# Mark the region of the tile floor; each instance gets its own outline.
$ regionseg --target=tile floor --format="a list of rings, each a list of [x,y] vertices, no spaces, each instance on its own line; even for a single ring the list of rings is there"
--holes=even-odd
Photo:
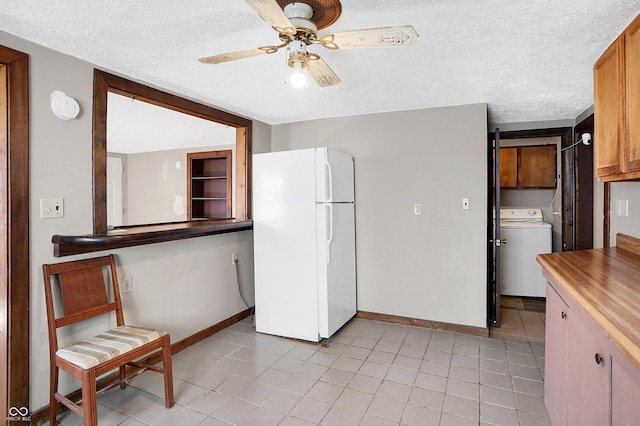
[[[99,396],[99,425],[260,425],[479,425],[549,425],[543,401],[544,345],[544,313],[503,309],[503,327],[493,330],[490,338],[359,319],[352,320],[331,341],[327,348],[256,333],[249,319],[244,320],[173,356],[176,404],[170,411],[164,408],[162,376],[148,371],[134,380],[126,390],[115,389]],[[71,412],[59,416],[59,423],[66,426],[82,424],[80,417]]]

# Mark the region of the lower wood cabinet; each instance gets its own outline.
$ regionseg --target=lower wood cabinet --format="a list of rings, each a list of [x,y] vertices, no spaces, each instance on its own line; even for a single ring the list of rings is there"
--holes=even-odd
[[[608,338],[603,331],[596,326],[583,309],[561,289],[548,284],[546,304],[545,369],[545,403],[552,425],[640,425],[640,371]]]
[[[611,390],[611,425],[640,425],[640,371],[632,366],[626,357],[616,356],[612,357],[611,368],[611,380],[614,385]]]
[[[594,330],[595,326],[574,306],[568,313],[569,334],[568,349],[568,387],[567,391],[568,417],[567,425],[609,425],[609,407],[610,379],[609,375],[610,361],[609,346],[602,331]]]
[[[567,421],[567,391],[568,387],[567,370],[569,365],[568,354],[568,323],[567,318],[568,306],[552,287],[548,283],[546,291],[546,298],[545,359],[544,388],[545,402],[550,420],[552,425],[565,425]]]

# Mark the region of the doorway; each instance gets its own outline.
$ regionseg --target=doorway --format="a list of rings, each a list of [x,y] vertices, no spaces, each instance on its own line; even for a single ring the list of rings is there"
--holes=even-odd
[[[562,251],[569,251],[593,247],[593,147],[581,146],[579,150],[573,149],[574,141],[574,130],[570,127],[544,129],[501,132],[497,135],[494,131],[488,136],[489,167],[488,188],[490,195],[489,199],[492,200],[495,179],[494,160],[499,154],[494,154],[494,142],[498,135],[498,140],[551,137],[560,137],[562,173],[561,187],[563,196],[561,213],[562,227]],[[488,256],[487,293],[488,301],[500,300],[495,285],[494,274],[490,272],[494,262],[494,247],[489,245]],[[499,303],[488,304],[487,319],[490,325],[499,326]],[[591,127],[588,119],[578,125],[575,130],[581,132],[588,131]],[[488,212],[488,235],[493,235],[493,212]]]
[[[0,252],[6,255],[0,256],[0,337],[0,391],[0,416],[8,417],[29,408],[29,285],[30,281],[29,242],[29,98],[28,55],[0,45],[0,208],[1,212],[0,229]]]

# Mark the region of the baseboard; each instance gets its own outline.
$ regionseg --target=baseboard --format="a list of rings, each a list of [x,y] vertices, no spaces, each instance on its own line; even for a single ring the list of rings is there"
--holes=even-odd
[[[205,339],[239,321],[250,316],[253,308],[249,308],[241,312],[181,340],[172,344],[171,347],[173,355]],[[31,413],[31,425],[40,425],[49,421],[49,404]],[[108,387],[116,382],[116,374],[115,372],[97,381],[97,390],[99,391]],[[160,351],[140,361],[144,364],[154,364],[160,362],[162,359]],[[78,401],[81,397],[81,388],[65,396],[73,401]],[[57,413],[61,414],[64,412],[69,411],[67,407],[58,403]]]
[[[421,327],[452,332],[455,332],[484,337],[489,337],[489,329],[486,327],[478,327],[455,324],[428,320],[411,318],[400,316],[376,313],[364,311],[357,311],[356,318],[366,319]]]

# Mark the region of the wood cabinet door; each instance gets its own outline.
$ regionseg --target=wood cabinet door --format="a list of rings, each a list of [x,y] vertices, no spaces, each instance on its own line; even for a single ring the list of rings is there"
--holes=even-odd
[[[545,405],[552,425],[565,425],[567,420],[567,359],[568,355],[567,340],[567,317],[568,307],[551,285],[547,283],[546,292],[546,302],[545,355],[544,390]]]
[[[610,401],[609,371],[611,359],[609,349],[610,343],[601,330],[596,328],[595,324],[576,306],[569,311],[568,318],[568,342],[569,346],[568,371],[569,376],[567,392],[568,409],[566,425],[609,425]]]
[[[594,109],[596,144],[595,143],[596,173],[599,177],[623,172],[623,130],[622,126],[624,78],[622,64],[624,45],[624,37],[619,37],[605,52],[594,65]]]
[[[518,179],[519,187],[524,189],[537,188],[545,188],[556,189],[556,145],[541,145],[539,146],[528,146],[519,148],[518,173]]]
[[[625,40],[625,53],[624,57],[625,65],[625,100],[626,152],[626,171],[636,171],[640,170],[640,15],[634,21],[626,30],[624,34]]]
[[[634,365],[623,355],[612,357],[611,372],[611,413],[612,425],[640,425],[640,370]]]
[[[500,187],[503,189],[515,189],[518,185],[518,174],[517,147],[505,147],[500,149]]]

